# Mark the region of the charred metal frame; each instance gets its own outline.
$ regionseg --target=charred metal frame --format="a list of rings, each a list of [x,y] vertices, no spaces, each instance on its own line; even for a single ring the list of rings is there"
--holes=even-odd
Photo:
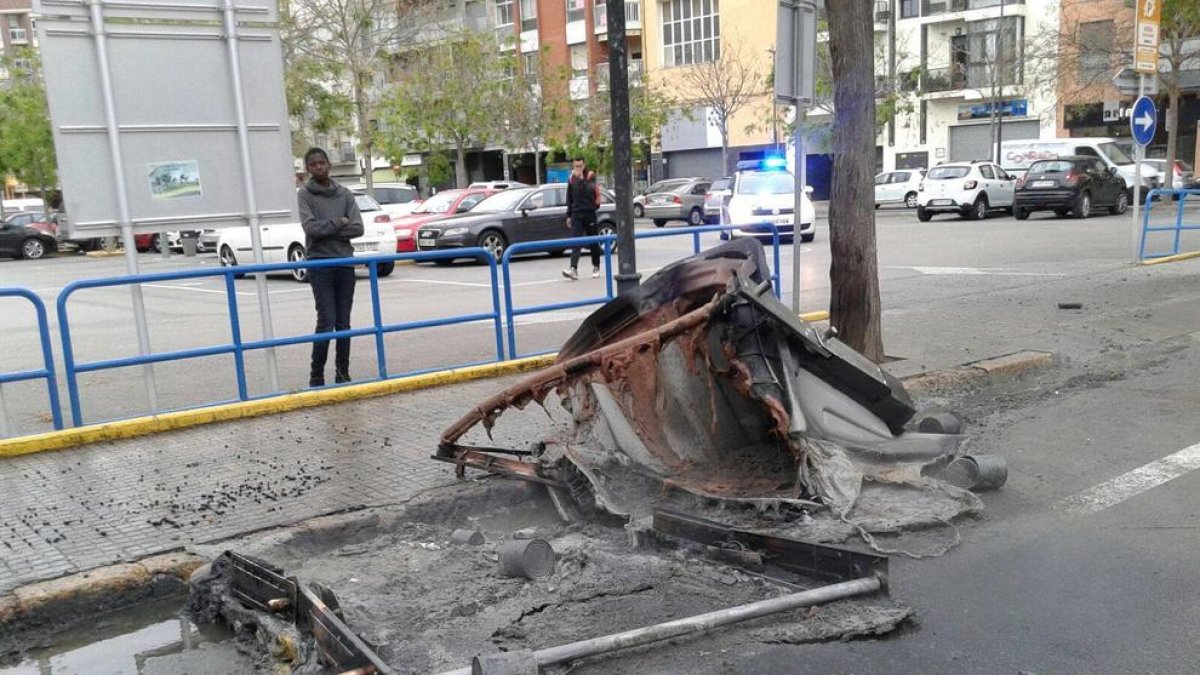
[[[281,569],[250,557],[227,551],[231,564],[230,591],[235,598],[249,607],[288,619],[304,634],[312,636],[323,659],[338,673],[353,673],[357,675],[390,675],[395,672],[376,654],[374,649],[348,627],[341,615],[338,602],[330,589],[316,584],[304,585],[295,577],[286,577]]]

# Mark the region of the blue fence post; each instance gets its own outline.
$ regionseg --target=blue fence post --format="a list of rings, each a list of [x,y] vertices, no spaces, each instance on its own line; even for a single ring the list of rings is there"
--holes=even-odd
[[[701,233],[698,231],[693,231],[693,242],[694,254],[699,254],[701,250]]]
[[[46,380],[48,397],[54,429],[59,430],[63,429],[63,422],[49,328],[47,311],[41,298],[28,289],[16,287],[0,288],[0,297],[20,297],[30,301],[35,311],[43,364],[41,370],[18,372],[10,374],[0,382],[8,381],[12,382],[39,379]]]
[[[608,241],[603,241],[606,271],[606,295],[610,300],[614,298],[612,259],[612,243]]]
[[[512,287],[510,266],[512,254],[515,246],[511,246],[504,252],[502,260],[505,310],[505,319],[507,327],[509,358],[516,359],[516,348],[515,317],[512,296]]]
[[[231,338],[234,349],[235,370],[238,390],[239,400],[245,401],[249,398],[244,359],[244,352],[242,348],[242,337],[240,329],[240,320],[233,271],[228,271],[224,276],[227,298],[227,303],[230,320]]]
[[[66,306],[66,302],[78,282],[71,282],[61,291],[56,303],[63,350],[64,372],[67,382],[69,406],[71,411],[72,425],[76,427],[82,426],[82,416],[75,363]]]
[[[382,318],[380,294],[377,265],[377,261],[369,259],[367,263],[370,285],[373,317],[378,370],[380,379],[387,379],[388,375]]]
[[[1182,193],[1176,193],[1178,200],[1178,204],[1175,229],[1174,234],[1172,255],[1180,253],[1181,241],[1181,236],[1183,228],[1184,210],[1186,201],[1186,192]]]
[[[504,361],[504,345],[502,319],[498,279],[497,261],[492,253],[486,251],[485,259],[489,267],[493,313],[493,318],[497,357],[498,361]],[[506,276],[506,291],[508,286]]]

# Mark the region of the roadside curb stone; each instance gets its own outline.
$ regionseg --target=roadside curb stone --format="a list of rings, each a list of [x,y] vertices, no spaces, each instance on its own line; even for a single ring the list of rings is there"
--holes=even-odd
[[[998,380],[1010,378],[1053,365],[1055,356],[1049,352],[1037,351],[1023,351],[1012,354],[973,362],[954,368],[921,373],[901,379],[905,387],[910,393],[918,395],[930,395],[968,387],[984,385]]]

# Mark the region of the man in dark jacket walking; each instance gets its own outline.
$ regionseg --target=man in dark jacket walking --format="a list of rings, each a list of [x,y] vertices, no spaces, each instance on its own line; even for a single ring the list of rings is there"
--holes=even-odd
[[[567,207],[568,215],[566,226],[571,232],[573,237],[593,236],[597,235],[597,211],[601,203],[599,186],[595,174],[586,167],[585,160],[578,158],[573,161],[573,169],[568,182],[567,195]],[[577,269],[581,251],[579,246],[573,248],[569,268],[562,270],[563,276],[570,280],[578,280]],[[593,267],[592,279],[600,276],[600,261],[601,251],[599,243],[592,243],[590,247],[590,256]]]
[[[300,217],[306,236],[307,259],[314,260],[353,257],[354,250],[350,240],[363,235],[364,229],[360,212],[352,192],[329,178],[330,167],[327,154],[321,148],[312,148],[305,154],[305,166],[311,178],[297,191]],[[311,268],[308,274],[316,305],[317,321],[315,333],[349,330],[355,284],[355,268],[350,266]],[[309,387],[324,386],[329,340],[313,342]],[[339,338],[336,342],[335,367],[335,383],[349,382],[350,338]]]

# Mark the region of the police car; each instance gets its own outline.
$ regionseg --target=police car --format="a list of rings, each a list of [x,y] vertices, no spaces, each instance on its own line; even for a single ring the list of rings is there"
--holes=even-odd
[[[722,233],[722,238],[754,237],[766,242],[771,240],[771,230],[768,223],[777,227],[782,240],[791,240],[795,229],[794,175],[787,170],[787,161],[780,157],[765,159],[739,162],[733,176],[725,208],[725,223],[737,226],[734,230]],[[806,185],[801,198],[801,210],[799,219],[801,240],[805,242],[813,241],[815,234],[815,212],[809,196],[811,188]]]

